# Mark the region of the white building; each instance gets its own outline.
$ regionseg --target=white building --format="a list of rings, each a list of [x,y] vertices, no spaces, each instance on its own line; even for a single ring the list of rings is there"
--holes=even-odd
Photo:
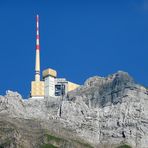
[[[50,68],[43,71],[44,89],[44,96],[46,97],[50,96],[54,97],[63,96],[67,94],[67,92],[71,91],[77,88],[78,86],[79,88],[79,85],[68,81],[64,78],[57,78],[57,72],[54,70]]]

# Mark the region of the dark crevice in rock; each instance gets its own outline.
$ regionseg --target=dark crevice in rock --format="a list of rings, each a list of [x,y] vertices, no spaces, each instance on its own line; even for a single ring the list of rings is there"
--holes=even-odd
[[[122,131],[122,137],[125,138],[126,138],[125,133],[126,132]]]

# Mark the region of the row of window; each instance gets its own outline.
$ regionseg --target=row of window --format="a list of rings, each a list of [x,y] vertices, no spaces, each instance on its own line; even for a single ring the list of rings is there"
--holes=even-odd
[[[63,84],[57,84],[59,85],[55,85],[55,96],[61,96],[65,95],[65,85]]]

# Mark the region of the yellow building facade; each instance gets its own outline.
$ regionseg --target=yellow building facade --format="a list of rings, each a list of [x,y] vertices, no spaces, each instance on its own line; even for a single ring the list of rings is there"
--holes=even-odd
[[[51,76],[56,78],[57,77],[57,73],[56,70],[54,70],[50,68],[47,68],[49,69],[45,69],[42,73],[43,77],[44,78],[48,76]]]
[[[31,97],[44,97],[44,81],[32,81],[31,84]]]
[[[76,89],[81,85],[79,85],[75,83],[69,82],[68,80],[68,92]]]

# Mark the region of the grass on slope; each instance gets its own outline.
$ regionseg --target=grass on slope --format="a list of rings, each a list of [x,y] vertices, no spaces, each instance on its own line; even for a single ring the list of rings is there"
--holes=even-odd
[[[69,140],[57,137],[52,135],[46,134],[45,135],[46,141],[42,146],[41,144],[41,148],[58,148],[64,145],[65,147],[65,144],[68,145],[70,144],[75,145],[79,147],[86,148],[94,148],[92,146],[86,143],[83,143],[79,141],[73,140]]]
[[[51,144],[44,144],[40,147],[43,148],[59,148]]]
[[[9,146],[11,142],[9,139],[6,139],[6,141],[4,143],[0,144],[0,148],[2,148],[9,147]]]
[[[44,136],[46,136],[48,141],[53,140],[57,142],[61,141],[65,140],[64,139],[57,137],[56,137],[52,135],[47,134]]]
[[[130,146],[125,144],[123,145],[116,147],[118,148],[133,148]]]

